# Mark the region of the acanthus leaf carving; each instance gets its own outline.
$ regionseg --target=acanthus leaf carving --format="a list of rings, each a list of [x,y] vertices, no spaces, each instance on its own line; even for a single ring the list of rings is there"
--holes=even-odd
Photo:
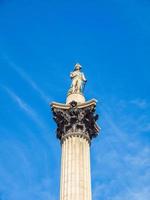
[[[77,102],[73,101],[70,103],[70,107],[69,109],[65,109],[55,108],[52,109],[54,117],[53,117],[57,125],[57,136],[60,140],[64,135],[66,135],[70,133],[76,133],[78,132],[84,135],[85,133],[91,139],[96,136],[97,136],[98,132],[98,127],[96,123],[97,119],[98,121],[98,116],[99,115],[95,114],[95,106],[90,106],[83,108],[78,108]]]

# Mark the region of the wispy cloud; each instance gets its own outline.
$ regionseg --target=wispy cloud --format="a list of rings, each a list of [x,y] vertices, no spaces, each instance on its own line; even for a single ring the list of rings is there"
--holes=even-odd
[[[98,142],[98,144],[93,146],[93,154],[92,156],[95,161],[95,163],[92,170],[94,186],[93,187],[93,199],[96,200],[102,199],[109,200],[126,200],[130,199],[137,200],[149,200],[150,188],[149,184],[150,174],[149,168],[150,162],[150,157],[149,159],[150,151],[148,145],[144,143],[140,140],[141,136],[139,136],[144,130],[149,132],[149,115],[143,109],[140,117],[138,111],[136,117],[136,112],[132,113],[130,111],[131,106],[131,102],[124,102],[125,106],[124,106],[118,111],[117,107],[119,101],[115,101],[117,102],[113,102],[113,107],[107,106],[102,106],[101,110],[103,118],[102,123],[102,134],[106,134],[100,136],[101,138]],[[145,108],[146,104],[139,101],[137,105],[137,110]]]
[[[20,76],[22,78],[38,93],[43,100],[47,103],[52,99],[43,92],[43,91],[36,83],[27,73],[28,72],[25,72],[22,68],[17,66],[14,62],[10,60],[8,56],[3,54],[3,57],[7,62],[11,68],[17,72]]]
[[[148,104],[146,100],[144,99],[133,99],[135,100],[131,100],[130,103],[137,106],[138,107],[142,109],[143,109],[147,108]]]
[[[129,199],[136,200],[149,200],[150,194],[150,187],[144,186],[146,187],[134,189],[132,188],[127,191],[129,192],[123,192],[116,195],[117,196],[112,199],[114,200],[131,200]]]
[[[41,118],[36,112],[35,110],[30,107],[27,103],[16,94],[11,90],[7,87],[6,86],[2,86],[2,87],[7,93],[11,98],[12,99],[16,102],[19,107],[20,108],[39,126],[44,129],[46,129],[46,125],[45,124]]]

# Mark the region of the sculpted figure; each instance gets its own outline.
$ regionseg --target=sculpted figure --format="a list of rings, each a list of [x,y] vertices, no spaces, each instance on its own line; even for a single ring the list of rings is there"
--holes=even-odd
[[[72,83],[70,88],[68,94],[75,93],[83,93],[84,87],[85,84],[87,80],[86,79],[83,72],[81,72],[81,68],[82,68],[80,64],[76,64],[75,67],[74,71],[70,73],[70,76],[72,80]]]

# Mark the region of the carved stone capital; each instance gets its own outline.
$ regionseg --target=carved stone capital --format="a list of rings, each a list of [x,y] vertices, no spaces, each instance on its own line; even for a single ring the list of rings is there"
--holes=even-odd
[[[99,115],[95,114],[96,101],[94,100],[93,100],[86,103],[78,105],[77,102],[73,101],[68,105],[60,104],[56,103],[52,103],[51,105],[53,114],[53,118],[55,121],[57,125],[57,138],[59,138],[61,140],[66,137],[75,135],[81,137],[89,138],[89,142],[93,137],[95,137],[98,135],[99,129],[98,125],[96,123],[98,116]]]

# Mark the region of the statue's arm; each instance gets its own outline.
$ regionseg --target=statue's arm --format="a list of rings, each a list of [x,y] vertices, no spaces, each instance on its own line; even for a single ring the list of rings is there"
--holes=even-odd
[[[75,77],[75,73],[73,72],[71,72],[70,75],[71,78],[74,78]]]
[[[84,82],[87,82],[87,78],[86,80],[84,73],[82,73],[82,78]]]

